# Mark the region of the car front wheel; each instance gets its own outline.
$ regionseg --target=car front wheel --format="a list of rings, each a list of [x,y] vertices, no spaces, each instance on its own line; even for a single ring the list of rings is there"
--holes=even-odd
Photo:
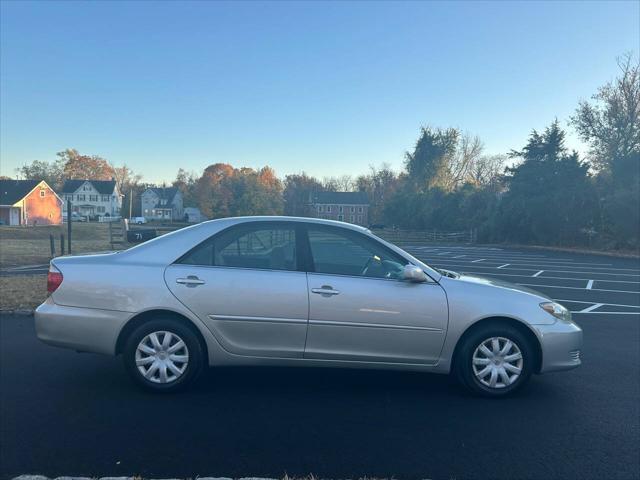
[[[497,325],[486,329],[479,329],[465,338],[460,346],[456,360],[456,373],[462,384],[475,393],[486,396],[497,397],[507,395],[522,387],[529,379],[533,371],[534,351],[528,338],[517,329],[507,325],[501,326]]]
[[[199,340],[192,330],[174,319],[169,318],[152,320],[141,325],[130,334],[125,345],[123,357],[126,369],[135,382],[146,389],[158,392],[171,392],[181,390],[194,381],[202,369],[204,358],[203,351]]]

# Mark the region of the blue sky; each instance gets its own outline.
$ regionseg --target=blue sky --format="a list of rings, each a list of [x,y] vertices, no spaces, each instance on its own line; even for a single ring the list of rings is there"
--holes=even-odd
[[[532,128],[542,129],[557,117],[564,125],[579,102],[617,74],[615,58],[627,51],[639,52],[640,2],[417,2],[407,3],[327,2],[225,3],[203,2],[12,2],[1,3],[0,58],[0,174],[14,176],[16,167],[33,159],[54,160],[56,152],[72,146],[86,154],[98,154],[118,165],[126,163],[149,181],[172,180],[179,167],[198,172],[214,161],[254,167],[270,164],[279,175],[303,171],[319,176],[357,174],[385,161],[400,170],[404,151],[413,147],[421,125],[452,126],[477,134],[485,141],[487,153],[503,153],[523,146]],[[571,146],[584,150],[575,137],[569,137]]]

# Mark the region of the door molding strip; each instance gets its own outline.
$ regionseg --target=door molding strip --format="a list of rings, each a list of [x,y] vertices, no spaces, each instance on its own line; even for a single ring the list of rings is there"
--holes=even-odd
[[[360,322],[343,322],[339,321],[317,320],[309,320],[310,325],[317,325],[340,326],[356,327],[375,328],[397,329],[408,330],[414,330],[438,332],[444,332],[444,330],[440,328],[427,327],[404,325],[381,324]]]

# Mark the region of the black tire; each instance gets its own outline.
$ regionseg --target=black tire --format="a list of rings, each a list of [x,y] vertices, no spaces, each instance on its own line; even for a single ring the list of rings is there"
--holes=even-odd
[[[534,370],[535,354],[534,347],[528,337],[516,328],[507,324],[495,324],[477,329],[463,338],[459,346],[454,363],[454,373],[461,384],[475,394],[488,397],[501,397],[511,394],[525,385],[530,378]],[[494,337],[510,340],[519,350],[522,357],[521,371],[517,378],[509,385],[499,386],[505,382],[499,382],[496,387],[491,387],[481,382],[474,372],[473,356],[477,348],[486,340]],[[481,366],[476,367],[479,371]],[[504,341],[500,345],[504,345]]]
[[[205,357],[202,345],[197,335],[193,330],[168,315],[158,317],[144,323],[132,331],[127,338],[123,352],[123,359],[126,370],[136,384],[148,390],[155,392],[174,392],[182,390],[197,379],[203,368],[205,361]],[[183,372],[179,377],[164,383],[159,383],[160,380],[153,381],[145,377],[136,364],[136,352],[141,341],[154,332],[169,332],[184,342],[186,349],[179,350],[177,354],[187,353],[188,360]],[[158,333],[158,339],[163,340],[165,335]],[[181,368],[185,366],[183,363],[177,363]],[[156,377],[160,375],[152,375]]]

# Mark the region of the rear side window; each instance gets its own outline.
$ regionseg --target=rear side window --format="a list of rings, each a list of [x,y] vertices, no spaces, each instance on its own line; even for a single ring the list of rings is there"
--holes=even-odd
[[[296,240],[295,228],[284,226],[271,226],[262,224],[236,227],[222,232],[195,248],[177,262],[181,264],[209,266],[216,266],[293,271],[297,269]]]

